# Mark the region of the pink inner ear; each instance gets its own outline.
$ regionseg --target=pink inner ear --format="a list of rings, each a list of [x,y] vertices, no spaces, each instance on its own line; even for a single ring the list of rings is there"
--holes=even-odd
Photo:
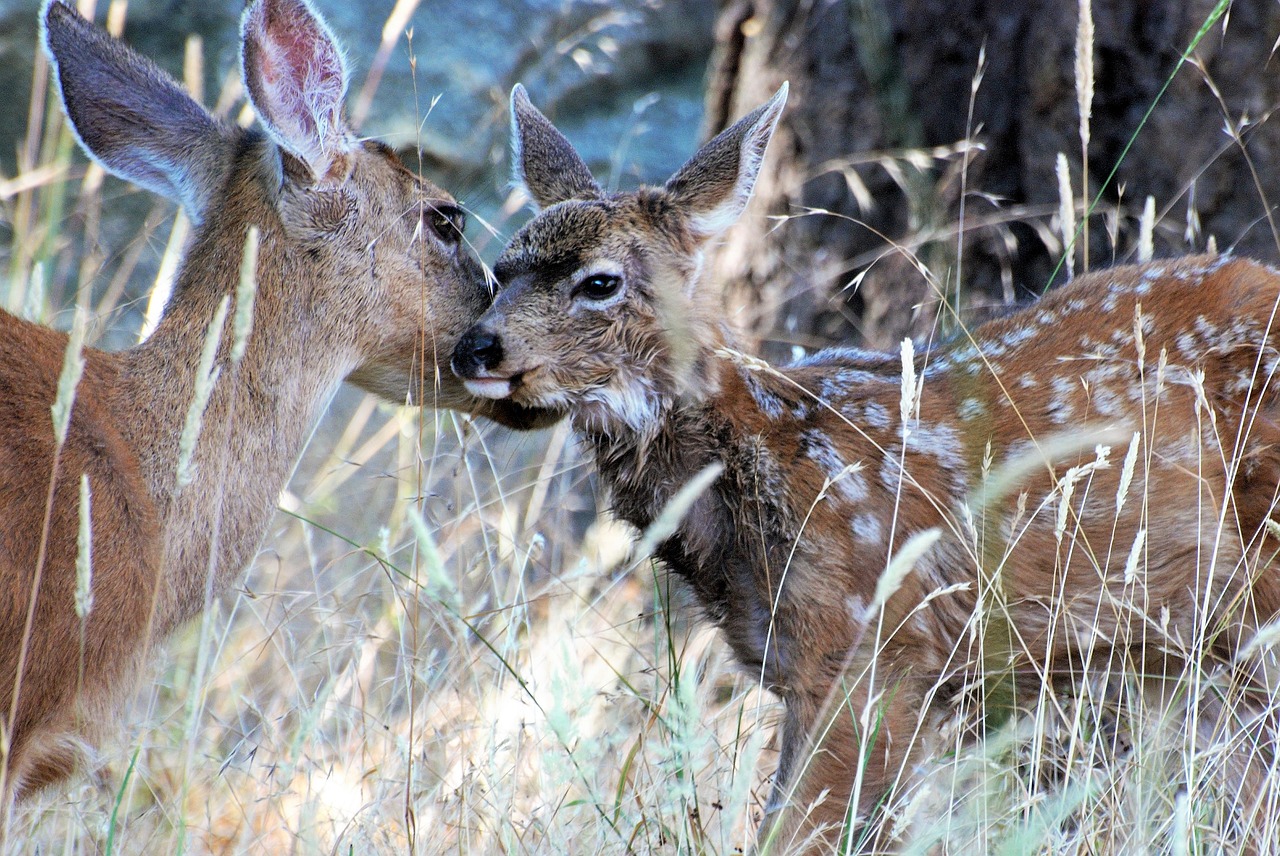
[[[325,28],[304,3],[293,0],[261,0],[261,5],[251,12],[245,40],[251,38],[248,29],[255,29],[259,50],[255,52],[256,70],[261,86],[255,99],[261,118],[272,128],[278,139],[322,172],[327,171],[332,160],[344,151],[345,129],[340,115],[345,91],[345,69],[341,54]]]
[[[316,72],[326,78],[342,76],[341,62],[334,47],[326,36],[309,16],[302,16],[281,26],[268,26],[268,37],[276,44],[289,67],[310,77],[307,71]],[[310,81],[303,79],[296,82],[305,83]]]
[[[301,3],[267,3],[266,35],[275,50],[270,58],[279,60],[289,78],[279,81],[272,75],[270,82],[277,82],[301,93],[305,100],[314,103],[315,95],[332,93],[337,99],[341,98],[344,73],[341,56],[327,34]],[[276,63],[272,61],[270,70],[264,69],[264,75],[274,73]]]
[[[271,33],[278,51],[274,58],[280,63],[277,75],[277,61],[269,61],[269,68],[263,71],[268,84],[277,87],[282,101],[281,105],[308,135],[317,133],[317,122],[323,122],[335,114],[335,102],[342,98],[342,69],[335,61],[337,57],[325,38],[312,27],[300,28],[291,30],[287,28]]]

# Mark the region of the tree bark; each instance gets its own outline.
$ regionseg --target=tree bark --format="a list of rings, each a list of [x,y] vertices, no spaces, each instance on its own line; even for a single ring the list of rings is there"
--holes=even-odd
[[[729,286],[730,304],[748,332],[772,356],[833,341],[892,348],[905,334],[927,338],[956,325],[954,309],[973,321],[1065,280],[1055,162],[1061,151],[1069,163],[1077,220],[1081,219],[1082,156],[1075,78],[1078,5],[1057,0],[724,0],[719,10],[707,106],[707,135],[720,130],[789,80],[792,95],[762,172],[751,211],[713,255],[713,272]],[[1089,200],[1102,188],[1102,200],[1088,221],[1088,267],[1132,259],[1144,200],[1153,195],[1157,211],[1156,256],[1181,254],[1210,244],[1266,260],[1280,256],[1268,217],[1270,189],[1280,172],[1280,121],[1266,121],[1280,100],[1280,81],[1269,55],[1280,34],[1280,8],[1271,0],[1238,0],[1160,92],[1214,7],[1212,0],[1094,0],[1094,86],[1088,166]],[[1075,270],[1085,267],[1085,240],[1074,245]]]

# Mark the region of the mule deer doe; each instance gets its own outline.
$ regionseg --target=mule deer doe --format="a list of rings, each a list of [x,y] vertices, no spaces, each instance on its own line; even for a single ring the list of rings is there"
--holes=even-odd
[[[1280,296],[1280,273],[1251,261],[1204,256],[1089,273],[1031,306],[922,356],[826,349],[779,370],[733,351],[714,287],[702,276],[704,247],[743,212],[786,97],[785,85],[770,101],[709,142],[663,186],[612,194],[603,191],[569,143],[516,87],[512,95],[515,171],[541,212],[516,234],[493,268],[502,290],[454,351],[452,366],[474,394],[534,407],[565,408],[593,456],[617,514],[643,530],[696,473],[719,472],[656,553],[692,590],[739,660],[784,700],[779,765],[765,831],[781,844],[824,829],[829,847],[843,826],[867,849],[885,844],[866,822],[916,760],[921,711],[940,711],[976,676],[1007,676],[1024,690],[1092,662],[1175,671],[1182,651],[1228,665],[1280,608],[1280,580],[1269,561],[1276,547],[1265,527],[1280,486],[1280,414],[1272,381],[1280,356],[1271,326]],[[906,544],[928,545],[938,535],[906,575],[891,560]],[[1260,690],[1267,671],[1241,668]]]
[[[520,407],[476,402],[451,375],[437,376],[437,360],[488,304],[490,294],[481,268],[462,245],[463,213],[450,195],[407,170],[385,144],[358,140],[341,117],[348,78],[339,45],[305,0],[256,0],[242,16],[242,69],[249,98],[266,132],[244,130],[213,118],[160,69],[86,21],[60,0],[43,8],[43,34],[67,114],[86,152],[112,172],[181,203],[196,228],[164,317],[148,341],[121,354],[87,350],[65,444],[58,450],[49,414],[69,337],[0,312],[0,580],[5,592],[0,613],[0,699],[6,757],[1,779],[5,796],[22,796],[66,776],[104,727],[105,714],[127,693],[147,648],[228,589],[257,551],[279,495],[318,419],[344,379],[390,399],[481,412],[515,427],[527,427],[542,417]],[[236,293],[249,228],[260,229],[256,306],[242,360],[232,363],[233,324],[222,327],[216,365],[221,366],[190,461],[191,482],[178,483],[179,448],[203,344],[225,298]],[[81,474],[91,489],[93,607],[83,622],[74,610]]]

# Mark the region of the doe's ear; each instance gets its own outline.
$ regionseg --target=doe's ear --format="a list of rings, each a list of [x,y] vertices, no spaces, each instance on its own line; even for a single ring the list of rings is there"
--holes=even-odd
[[[673,201],[690,215],[694,231],[705,237],[716,235],[735,223],[749,202],[769,143],[779,120],[788,95],[788,84],[784,82],[771,99],[705,144],[690,160],[667,181],[665,187]]]
[[[539,208],[545,208],[565,200],[576,198],[600,198],[603,194],[587,166],[570,143],[538,109],[532,105],[523,86],[516,83],[510,98],[513,138],[512,148],[515,180],[523,185],[530,197]]]
[[[322,184],[344,181],[351,166],[346,156],[358,146],[342,115],[348,83],[347,70],[341,49],[326,23],[305,0],[256,0],[246,9],[242,21],[242,73],[251,104],[269,134],[280,146],[306,163],[316,181]]]
[[[52,63],[54,81],[71,127],[84,150],[110,172],[181,204],[195,224],[202,221],[211,199],[224,181],[230,157],[230,128],[218,122],[167,73],[79,15],[74,8],[61,0],[46,0],[41,15],[42,44]]]

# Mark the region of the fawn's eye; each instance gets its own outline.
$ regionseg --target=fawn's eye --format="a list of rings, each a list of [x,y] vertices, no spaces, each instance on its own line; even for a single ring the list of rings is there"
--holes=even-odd
[[[622,283],[621,277],[609,274],[595,274],[582,279],[574,290],[575,295],[579,294],[590,300],[603,301],[615,295],[618,291]]]

